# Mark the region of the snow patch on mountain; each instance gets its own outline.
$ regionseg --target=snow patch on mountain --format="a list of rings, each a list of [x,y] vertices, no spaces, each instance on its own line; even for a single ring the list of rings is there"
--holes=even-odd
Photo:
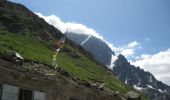
[[[129,83],[128,82],[128,78],[126,76],[125,84]]]
[[[81,46],[85,44],[91,37],[91,35],[88,35],[88,36],[85,40],[81,42]]]
[[[133,86],[136,90],[140,90],[145,89],[136,85],[133,85]]]
[[[152,76],[150,76],[149,81],[150,82],[152,83]]]

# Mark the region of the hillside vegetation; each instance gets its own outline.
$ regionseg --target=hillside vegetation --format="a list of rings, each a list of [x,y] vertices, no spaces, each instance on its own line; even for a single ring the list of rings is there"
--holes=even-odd
[[[102,66],[101,65],[94,62],[85,55],[79,51],[79,48],[75,46],[70,45],[70,43],[68,43],[64,45],[58,55],[57,58],[58,67],[62,68],[66,71],[72,75],[77,77],[83,80],[95,82],[104,83],[106,87],[116,91],[120,91],[125,93],[125,92],[129,91],[130,87],[127,86],[122,83],[118,80]],[[37,62],[44,63],[50,65],[51,65],[52,61],[52,58],[55,52],[56,51],[54,51],[46,46],[45,43],[38,41],[35,37],[24,35],[12,33],[7,31],[1,30],[0,33],[0,47],[1,45],[0,52],[1,54],[13,52],[17,52],[26,60],[32,60]]]

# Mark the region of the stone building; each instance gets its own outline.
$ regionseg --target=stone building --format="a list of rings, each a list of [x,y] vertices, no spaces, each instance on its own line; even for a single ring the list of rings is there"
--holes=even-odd
[[[35,65],[31,67],[35,67],[34,68],[30,68],[30,67],[29,64],[25,65],[19,65],[5,61],[0,59],[0,100],[121,100],[103,91],[101,91],[75,83],[75,82],[62,78],[55,78],[47,74],[49,70],[49,74],[55,72],[51,70],[46,67],[47,68],[44,72],[42,71],[46,68],[42,66],[41,65],[41,69],[40,66]],[[26,66],[28,65],[29,67],[28,68],[23,66]],[[41,72],[38,70],[40,70],[44,73],[39,73]],[[35,68],[37,66],[37,69]]]

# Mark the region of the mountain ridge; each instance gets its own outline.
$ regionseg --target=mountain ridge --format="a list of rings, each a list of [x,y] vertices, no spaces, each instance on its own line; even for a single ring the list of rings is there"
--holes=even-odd
[[[149,96],[151,100],[169,100],[170,98],[170,94],[169,96],[170,90],[170,86],[169,86],[165,84],[160,81],[157,80],[150,72],[146,71],[145,71],[139,67],[135,67],[135,66],[130,64],[124,56],[120,54],[118,57],[118,59],[114,62],[113,71],[114,73],[118,78],[119,79],[126,84],[132,86],[138,90],[142,91],[144,93]]]

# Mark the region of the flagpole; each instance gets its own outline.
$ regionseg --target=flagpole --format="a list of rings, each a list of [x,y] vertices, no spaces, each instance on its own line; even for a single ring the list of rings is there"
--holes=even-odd
[[[57,67],[57,63],[56,59],[57,61],[57,56],[60,50],[60,48],[62,44],[60,44],[57,49],[56,49],[52,59],[52,67],[53,65],[56,72],[55,75],[56,73],[57,75],[57,71],[56,71]],[[67,34],[68,30],[68,27],[64,35],[64,37],[63,37],[59,40],[59,42],[66,41],[65,39],[63,40],[61,40],[62,38],[65,38]]]

